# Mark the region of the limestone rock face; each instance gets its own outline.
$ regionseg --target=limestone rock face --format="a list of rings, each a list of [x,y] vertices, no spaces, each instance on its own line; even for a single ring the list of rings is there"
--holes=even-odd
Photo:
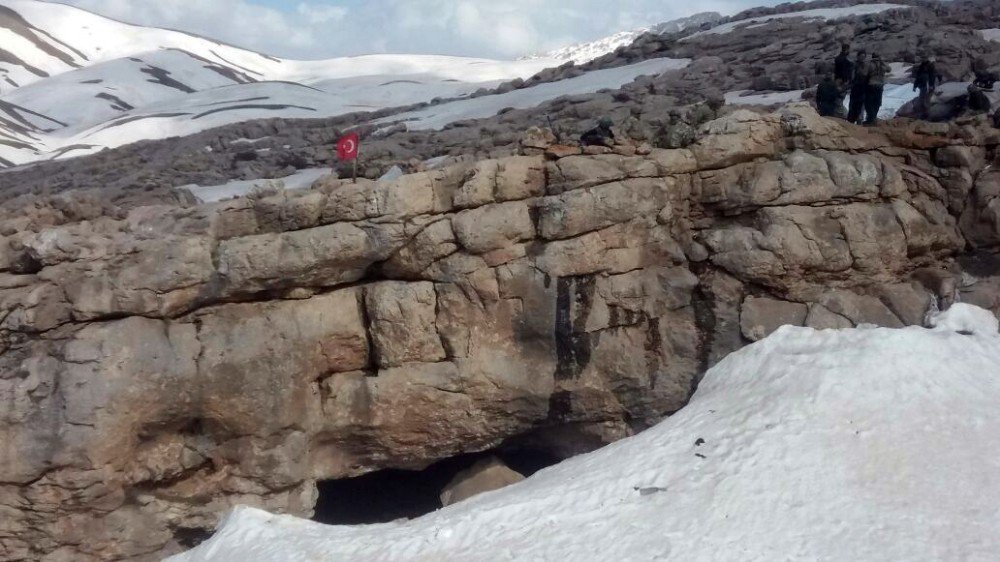
[[[787,324],[832,329],[861,325],[902,326],[922,323],[928,310],[963,300],[1000,312],[1000,185],[981,131],[896,122],[865,130],[822,119],[799,105],[775,115],[739,111],[705,125],[691,148],[586,155],[570,150],[461,163],[384,182],[323,180],[309,190],[186,208],[163,206],[120,214],[85,214],[79,220],[6,222],[0,252],[0,559],[153,560],[181,549],[237,503],[309,517],[316,502],[316,483],[391,468],[419,469],[451,456],[490,450],[528,439],[577,453],[653,425],[685,405],[705,369],[734,350]],[[456,483],[446,502],[515,478],[503,470],[485,484]]]

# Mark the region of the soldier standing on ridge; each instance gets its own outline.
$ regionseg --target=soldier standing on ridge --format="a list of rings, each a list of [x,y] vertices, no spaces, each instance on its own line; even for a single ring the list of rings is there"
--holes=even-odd
[[[850,59],[850,48],[849,44],[845,43],[842,45],[840,54],[835,59],[833,77],[839,90],[838,95],[838,104],[842,107],[852,82],[854,71],[854,64]],[[845,113],[844,111],[838,111],[837,116],[843,118]]]
[[[834,79],[838,82],[840,87],[846,89],[852,81],[854,69],[854,64],[850,59],[850,48],[849,44],[845,43],[842,45],[840,54],[835,58],[834,65]]]
[[[919,115],[924,119],[929,119],[931,103],[935,91],[940,82],[940,77],[936,69],[936,60],[934,56],[929,57],[925,55],[920,63],[914,70],[914,91],[919,90]]]
[[[867,85],[865,93],[865,101],[866,125],[873,125],[877,122],[878,114],[882,106],[885,82],[891,71],[889,65],[883,62],[879,53],[874,53],[871,61],[868,65]]]
[[[865,96],[868,84],[869,64],[867,60],[867,54],[863,49],[857,53],[852,80],[852,84],[850,94],[850,106],[848,116],[848,120],[852,123],[859,123],[865,106]]]
[[[599,121],[596,127],[584,133],[580,139],[581,146],[600,146],[611,147],[614,145],[615,135],[612,130],[613,122],[609,117],[602,117]]]

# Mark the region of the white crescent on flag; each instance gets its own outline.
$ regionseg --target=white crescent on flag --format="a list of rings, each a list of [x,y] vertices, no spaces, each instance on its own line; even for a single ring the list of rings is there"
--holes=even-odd
[[[348,160],[354,160],[358,158],[359,148],[359,138],[357,133],[349,133],[338,140],[337,145],[337,154],[339,159],[343,161]]]

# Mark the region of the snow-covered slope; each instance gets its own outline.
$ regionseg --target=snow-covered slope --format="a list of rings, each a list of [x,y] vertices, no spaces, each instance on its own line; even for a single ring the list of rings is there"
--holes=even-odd
[[[54,75],[106,61],[164,49],[178,49],[187,51],[230,70],[258,76],[281,66],[283,61],[268,56],[181,32],[125,24],[68,5],[32,0],[1,0],[0,5],[0,45],[13,56],[0,59],[0,82],[6,83],[6,88],[23,86]]]
[[[561,96],[583,94],[607,88],[618,88],[643,75],[658,75],[671,70],[682,69],[690,63],[689,59],[656,58],[631,65],[592,71],[577,77],[504,93],[454,101],[411,112],[403,113],[380,119],[378,123],[405,122],[410,130],[439,129],[450,123],[461,120],[491,117],[504,108],[523,109],[533,107]]]
[[[996,318],[986,311],[960,304],[935,319],[936,328],[825,330],[785,327],[761,342],[732,355],[708,373],[689,406],[653,429],[591,454],[552,467],[519,484],[475,498],[413,521],[361,527],[330,527],[246,508],[235,509],[212,539],[172,562],[317,560],[415,561],[580,560],[772,561],[777,560],[884,561],[995,560],[1000,548],[1000,416],[1000,340]]]
[[[645,33],[654,33],[658,34],[675,33],[694,27],[719,20],[723,17],[715,12],[703,12],[687,17],[669,21],[650,27],[643,27],[628,31],[623,31],[595,41],[579,43],[542,54],[528,57],[528,59],[548,58],[563,61],[572,61],[578,64],[582,64],[612,52],[621,47],[629,45]]]
[[[797,11],[769,15],[732,21],[689,36],[683,40],[687,40],[708,35],[716,35],[729,33],[739,28],[762,25],[774,20],[794,18],[832,20],[879,13],[894,9],[909,9],[909,6],[897,4],[882,3],[874,4],[861,4],[839,8],[828,8]]]
[[[545,53],[541,55],[529,57],[529,59],[538,58],[552,58],[564,61],[572,61],[577,64],[582,64],[614,51],[620,47],[629,45],[643,34],[649,32],[652,28],[645,27],[621,32],[590,42],[579,43]]]
[[[0,167],[48,158],[82,154],[141,140],[189,133],[243,120],[270,117],[324,117],[467,95],[481,88],[491,88],[514,78],[527,78],[562,61],[543,58],[519,61],[505,61],[443,56],[405,55],[375,55],[315,61],[284,60],[180,32],[124,24],[66,5],[30,0],[0,0]]]

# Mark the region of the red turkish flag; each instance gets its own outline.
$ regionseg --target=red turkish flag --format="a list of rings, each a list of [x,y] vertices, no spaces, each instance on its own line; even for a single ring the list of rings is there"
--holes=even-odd
[[[342,161],[348,161],[357,159],[359,152],[359,137],[357,133],[351,132],[339,139],[337,145],[337,156]]]

